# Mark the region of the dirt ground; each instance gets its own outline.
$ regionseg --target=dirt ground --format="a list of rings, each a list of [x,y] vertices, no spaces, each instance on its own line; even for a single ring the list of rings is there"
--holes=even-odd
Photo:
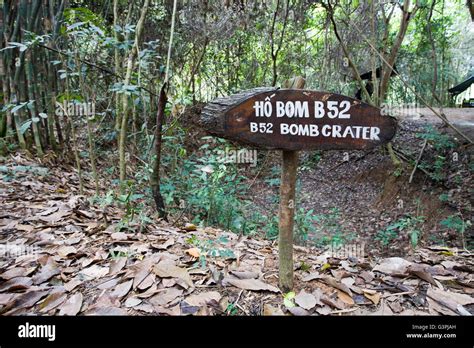
[[[446,115],[448,119],[453,125],[457,127],[472,139],[474,138],[474,108],[434,108],[438,113],[442,112]],[[399,119],[404,120],[412,120],[417,121],[423,124],[429,123],[438,125],[444,123],[434,112],[428,108],[419,108],[415,112],[406,114]],[[418,116],[420,117],[418,120]]]

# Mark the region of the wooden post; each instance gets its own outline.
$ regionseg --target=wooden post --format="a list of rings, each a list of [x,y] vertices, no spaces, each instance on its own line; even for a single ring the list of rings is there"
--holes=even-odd
[[[282,291],[287,292],[293,289],[293,236],[295,205],[295,191],[298,162],[298,151],[290,151],[282,150],[282,170],[280,188],[279,228],[279,284]],[[301,77],[297,77],[290,80],[285,81],[284,88],[303,89],[306,81]]]

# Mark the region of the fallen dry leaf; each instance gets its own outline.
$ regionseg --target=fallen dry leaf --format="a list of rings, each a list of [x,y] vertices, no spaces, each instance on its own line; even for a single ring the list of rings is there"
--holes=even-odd
[[[128,312],[124,309],[116,307],[99,307],[91,309],[84,313],[86,315],[111,316],[124,316],[128,315]]]
[[[29,288],[33,283],[32,279],[28,277],[17,277],[7,281],[2,284],[0,284],[0,292],[11,291],[15,291]]]
[[[53,224],[58,222],[64,217],[71,214],[73,212],[70,210],[62,210],[48,216],[39,216],[38,219],[44,222],[47,222]]]
[[[129,280],[129,281],[124,282],[116,286],[116,288],[111,292],[111,296],[114,297],[121,298],[127,295],[130,290],[131,290],[133,282],[133,280]]]
[[[12,309],[15,311],[20,309],[29,308],[36,304],[36,303],[49,294],[49,290],[36,290],[34,291],[29,291],[15,298],[13,302],[10,303],[2,310],[5,311]]]
[[[359,273],[359,276],[367,283],[371,282],[374,278],[373,272],[363,271]]]
[[[175,244],[175,239],[172,237],[168,239],[163,243],[161,244],[154,244],[153,247],[160,250],[165,250],[171,246]]]
[[[379,302],[381,297],[381,294],[375,291],[364,290],[363,288],[363,292],[364,296],[374,303],[376,305],[378,305]]]
[[[111,234],[112,239],[119,241],[127,240],[128,239],[128,235],[126,233],[122,232],[116,232]]]
[[[464,315],[470,315],[470,313],[462,306],[472,304],[474,303],[474,297],[464,294],[455,293],[450,291],[446,291],[436,288],[429,288],[427,291],[427,296],[434,300],[440,304],[459,314]]]
[[[282,316],[284,315],[283,311],[279,308],[273,307],[272,305],[268,304],[264,304],[263,309],[263,315],[266,316]]]
[[[324,277],[321,274],[317,273],[312,273],[308,275],[303,278],[302,281],[309,281],[321,279]]]
[[[65,287],[66,291],[70,292],[74,289],[79,285],[83,282],[82,281],[78,279],[73,279],[68,282],[64,284],[64,289]]]
[[[166,305],[174,300],[183,294],[183,290],[175,288],[167,288],[167,289],[158,293],[149,300],[150,303],[158,307]]]
[[[303,290],[299,292],[299,294],[295,296],[294,300],[297,305],[307,310],[309,310],[315,307],[317,303],[317,301],[314,295],[307,293]]]
[[[201,254],[200,255],[200,250],[197,248],[189,248],[191,249],[187,249],[185,252],[191,256],[197,258],[199,258]]]
[[[338,290],[337,293],[339,299],[346,304],[350,306],[354,305],[355,303],[352,297],[350,296],[346,293],[342,291]]]
[[[152,273],[151,273],[138,285],[138,289],[142,291],[146,290],[154,284],[156,280],[156,275]]]
[[[127,307],[128,308],[137,306],[142,303],[142,300],[138,298],[134,297],[130,297],[129,299],[128,297],[124,304],[126,308]]]
[[[33,276],[32,280],[35,285],[37,285],[47,281],[54,276],[59,274],[61,272],[56,263],[50,258],[46,264],[45,266],[41,267],[40,271],[34,276]]]
[[[61,307],[58,315],[73,316],[77,315],[80,311],[82,306],[83,300],[83,296],[81,293],[79,293],[72,295]]]
[[[242,279],[248,279],[257,278],[259,277],[259,273],[258,272],[248,271],[231,271],[230,273],[236,276],[237,278]]]
[[[192,287],[194,286],[193,282],[189,274],[186,269],[177,266],[169,260],[164,260],[155,265],[153,269],[154,273],[158,276],[162,278],[179,278],[183,280],[187,284]]]
[[[407,270],[407,269],[412,263],[402,258],[398,257],[390,257],[392,258],[388,258],[384,259],[378,264],[374,267],[373,271],[377,271],[388,274],[405,274]]]
[[[134,310],[141,311],[147,313],[153,313],[155,309],[154,308],[151,304],[146,303],[142,303],[133,307]]]
[[[60,305],[66,300],[67,296],[64,292],[56,292],[51,294],[43,300],[39,306],[39,308],[40,312],[45,313],[53,309],[54,309]]]
[[[10,269],[1,274],[0,273],[0,278],[4,279],[5,280],[9,280],[13,278],[18,277],[24,276],[26,272],[26,268],[22,267],[17,267]]]
[[[287,308],[287,309],[292,315],[297,316],[307,316],[311,314],[306,310],[300,307],[290,307],[292,308]]]
[[[61,246],[57,251],[57,253],[60,257],[65,258],[70,255],[75,254],[77,253],[77,249],[75,247],[71,246]]]
[[[185,300],[189,305],[194,306],[201,306],[213,301],[219,302],[221,298],[221,295],[216,291],[210,291],[208,292],[203,292],[199,294],[189,296],[189,297],[185,298]]]
[[[99,284],[98,283],[97,288],[101,290],[110,289],[114,287],[118,284],[121,279],[119,278],[113,278]]]
[[[431,274],[427,271],[427,267],[422,265],[416,264],[411,264],[408,268],[408,273],[416,276],[423,280],[424,280],[429,283],[436,286],[436,283]]]
[[[86,279],[90,280],[100,278],[108,274],[109,272],[109,268],[107,267],[102,267],[98,265],[93,265],[89,267],[84,269],[79,273],[86,277]]]
[[[115,259],[110,262],[109,271],[109,275],[114,275],[121,271],[125,265],[127,261],[127,258],[125,257],[120,257]]]
[[[262,281],[258,279],[241,279],[229,277],[223,279],[223,284],[226,283],[234,286],[241,289],[256,291],[264,290],[274,292],[279,292],[281,291],[277,288],[271,285],[267,284]]]
[[[324,276],[323,278],[322,276],[322,280],[329,285],[344,292],[350,296],[351,297],[352,297],[352,293],[348,286],[335,280],[334,278],[328,276]]]

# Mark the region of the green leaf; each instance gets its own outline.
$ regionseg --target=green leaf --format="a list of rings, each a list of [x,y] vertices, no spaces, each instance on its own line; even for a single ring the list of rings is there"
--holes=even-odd
[[[32,120],[28,120],[26,121],[21,125],[20,129],[20,133],[23,134],[26,132],[32,123]]]
[[[76,23],[75,23],[67,27],[67,30],[70,31],[73,29],[77,28],[84,25],[85,24],[87,23],[83,22],[78,22]]]
[[[27,106],[27,102],[25,102],[20,104],[19,104],[12,108],[11,112],[14,113],[25,106],[26,104]]]
[[[411,243],[413,248],[415,248],[417,246],[418,242],[418,231],[414,230],[413,232],[412,230],[411,237]]]
[[[293,299],[294,299],[296,295],[295,292],[291,291],[284,295],[284,305],[288,308],[296,307],[295,306]]]

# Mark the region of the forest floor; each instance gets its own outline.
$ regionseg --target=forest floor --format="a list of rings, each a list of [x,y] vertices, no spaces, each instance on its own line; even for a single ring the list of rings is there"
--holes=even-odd
[[[319,158],[315,167],[301,169],[300,177],[301,206],[319,213],[338,207],[340,212],[337,232],[349,242],[366,248],[353,253],[312,246],[309,242],[295,247],[295,293],[282,294],[278,288],[278,248],[276,242],[258,237],[243,236],[211,227],[202,228],[192,225],[177,226],[155,219],[145,225],[126,221],[126,209],[92,202],[84,197],[94,195],[93,183],[85,180],[86,195],[80,195],[77,172],[71,166],[35,162],[22,154],[10,155],[0,167],[0,313],[4,315],[38,314],[59,315],[419,315],[470,315],[474,313],[473,261],[471,252],[459,246],[459,236],[451,238],[449,232],[438,230],[437,220],[456,209],[469,212],[470,204],[466,192],[471,184],[470,177],[450,183],[448,178],[441,189],[418,171],[412,184],[408,184],[409,170],[392,176],[393,167],[379,149],[371,152],[351,152],[348,163],[339,153],[329,152]],[[414,249],[407,235],[401,234],[385,249],[373,241],[377,230],[407,214],[422,214],[427,217],[426,238]],[[412,141],[420,125],[404,121],[394,141],[394,148],[415,158],[420,149],[422,140]],[[258,202],[274,195],[277,188],[260,177],[254,187],[254,200]],[[466,160],[450,165],[450,175],[465,173]],[[438,194],[449,190],[449,201],[443,205],[439,203]],[[353,240],[348,237],[355,234],[361,234]]]

